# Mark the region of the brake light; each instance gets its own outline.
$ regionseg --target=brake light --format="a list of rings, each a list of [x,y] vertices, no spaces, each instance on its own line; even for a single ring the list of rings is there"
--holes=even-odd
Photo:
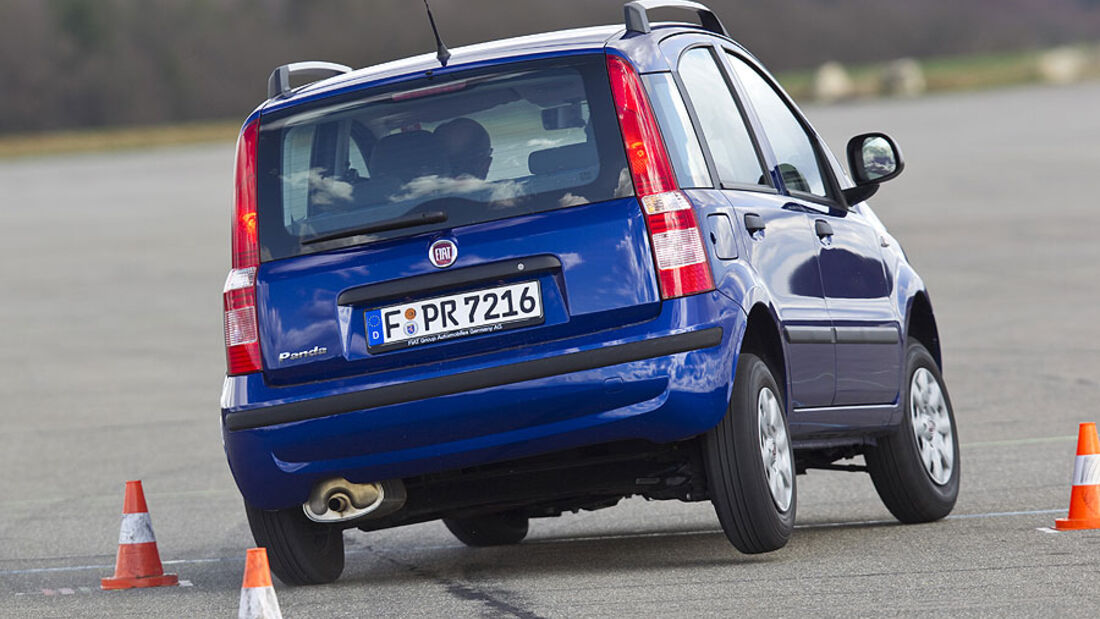
[[[436,86],[432,86],[396,93],[390,96],[390,100],[396,102],[459,91],[464,89],[468,84],[464,79],[453,82]]]
[[[224,325],[228,375],[236,375],[260,371],[262,367],[257,324],[255,282],[259,258],[257,229],[256,168],[256,151],[258,131],[258,119],[244,127],[238,139],[236,157],[234,218],[232,229],[232,267],[223,289]]]
[[[712,275],[695,214],[690,201],[679,191],[643,196],[641,200],[645,212],[654,253],[662,297],[668,299],[709,291],[714,288]]]
[[[239,269],[253,267],[259,265],[259,256],[257,230],[256,165],[256,153],[259,121],[257,120],[244,127],[237,141],[235,183],[235,218],[233,228],[232,260],[234,269]]]
[[[632,67],[620,57],[609,55],[607,61],[610,82],[635,190],[645,214],[663,300],[709,291],[714,288],[712,274],[694,210],[690,201],[679,189],[655,119],[638,76]]]

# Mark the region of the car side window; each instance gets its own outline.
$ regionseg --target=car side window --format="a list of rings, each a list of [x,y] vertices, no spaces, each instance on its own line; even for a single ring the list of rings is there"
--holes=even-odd
[[[678,70],[694,109],[703,135],[710,150],[720,179],[725,184],[756,185],[767,185],[767,177],[738,105],[723,76],[715,58],[709,49],[700,47],[689,50],[682,55]]]
[[[816,151],[807,132],[783,99],[758,71],[736,56],[727,52],[727,56],[758,117],[776,158],[778,169],[788,189],[821,197],[830,197]]]
[[[660,128],[665,138],[665,145],[671,158],[679,185],[683,188],[700,188],[713,186],[703,153],[681,95],[670,73],[652,73],[643,76]]]

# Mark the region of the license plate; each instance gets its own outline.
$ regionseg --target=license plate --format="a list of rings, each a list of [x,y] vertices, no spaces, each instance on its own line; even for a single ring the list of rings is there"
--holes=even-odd
[[[433,343],[543,323],[543,311],[539,281],[529,281],[520,283],[400,304],[367,311],[365,316],[369,351],[376,352]]]

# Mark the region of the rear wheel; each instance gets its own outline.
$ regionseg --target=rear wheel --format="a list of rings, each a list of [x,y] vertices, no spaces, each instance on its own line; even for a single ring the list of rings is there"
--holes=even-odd
[[[246,514],[256,544],[267,549],[271,569],[280,580],[288,585],[306,585],[330,583],[339,577],[344,567],[343,530],[333,526],[316,523],[308,519],[300,507],[271,511],[257,509],[246,503]]]
[[[796,508],[795,474],[791,442],[781,392],[767,363],[752,353],[742,353],[739,358],[730,405],[723,420],[705,435],[704,450],[708,489],[716,512],[727,538],[741,552],[752,554],[777,550],[786,544],[793,528]]]
[[[865,459],[877,492],[887,508],[902,523],[917,523],[933,521],[944,517],[953,509],[958,495],[960,472],[957,433],[951,403],[937,364],[925,347],[915,340],[909,339],[906,356],[905,415],[901,424],[889,435],[878,439],[875,447],[866,449]]]
[[[529,520],[526,514],[520,511],[510,511],[465,518],[444,518],[443,522],[455,537],[468,546],[480,547],[517,544],[525,538],[528,532]]]

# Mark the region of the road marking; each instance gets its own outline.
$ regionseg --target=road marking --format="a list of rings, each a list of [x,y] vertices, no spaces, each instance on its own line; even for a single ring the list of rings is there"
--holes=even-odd
[[[994,517],[1021,516],[1030,515],[1038,515],[1065,512],[1066,508],[1054,508],[1052,509],[1033,510],[1021,511],[991,512],[975,514],[968,514],[950,515],[945,518],[950,520],[957,519],[989,518]]]
[[[16,570],[8,570],[0,571],[0,576],[13,575],[21,575],[39,573],[62,572],[108,569],[113,569],[117,566],[113,564],[105,565],[89,565],[35,568],[31,568]],[[162,561],[162,565],[186,565],[193,564],[214,563],[228,561],[239,561],[243,562],[243,557],[238,558],[187,559],[175,560],[168,560]]]
[[[1076,441],[1078,437],[1075,435],[1068,435],[1064,436],[1057,436],[1015,439],[989,441],[967,442],[961,444],[961,448],[980,447],[1009,446],[1017,445],[1036,444],[1062,442],[1069,442]]]
[[[719,534],[723,532],[720,528],[702,530],[677,532],[659,532],[594,536],[533,540],[526,543],[538,543],[542,544],[623,539],[707,535]],[[948,515],[944,520],[957,520],[1042,515],[1065,512],[1064,508],[1018,511],[989,512],[969,514],[958,514]],[[807,529],[888,525],[900,524],[895,520],[866,520],[860,521],[814,523],[795,525],[794,529]]]
[[[14,596],[32,596],[37,595],[50,596],[101,593],[105,591],[97,588],[93,589],[87,586],[77,586],[73,587],[59,587],[55,589],[43,588],[37,591],[23,592],[15,592]],[[179,582],[179,587],[184,588],[195,587],[191,581],[181,579]]]
[[[1052,534],[1057,534],[1061,532],[1052,528],[1048,527],[1039,527],[1035,530],[1045,533]]]
[[[545,544],[608,540],[707,535],[722,533],[720,528],[704,530],[615,534],[529,540],[528,544]],[[967,514],[949,514],[944,520],[958,520],[1043,515],[1066,512],[1064,508],[1034,510],[990,512]],[[112,565],[92,565],[32,568],[0,571],[0,576],[110,569],[116,567]],[[899,524],[894,520],[866,520],[860,521],[815,523],[795,525],[795,529],[872,526],[888,524]],[[221,558],[163,560],[162,565],[187,565],[239,561],[243,562],[243,557]],[[415,549],[431,549],[450,548],[453,546],[435,546],[419,547]],[[42,593],[46,595],[55,595],[56,591],[43,588]],[[181,581],[181,586],[192,586],[189,581]],[[353,554],[358,553],[356,549],[347,551]],[[452,547],[462,547],[456,544]],[[368,552],[366,549],[358,552]]]
[[[161,499],[177,499],[191,497],[215,497],[219,496],[232,497],[239,497],[239,491],[235,489],[216,489],[212,490],[195,490],[173,491],[146,492],[145,496],[152,502],[157,502]],[[58,503],[60,499],[52,498],[6,499],[0,502],[0,509],[16,507],[23,507]],[[117,501],[117,497],[113,495],[90,495],[78,497],[83,501],[104,503]]]

